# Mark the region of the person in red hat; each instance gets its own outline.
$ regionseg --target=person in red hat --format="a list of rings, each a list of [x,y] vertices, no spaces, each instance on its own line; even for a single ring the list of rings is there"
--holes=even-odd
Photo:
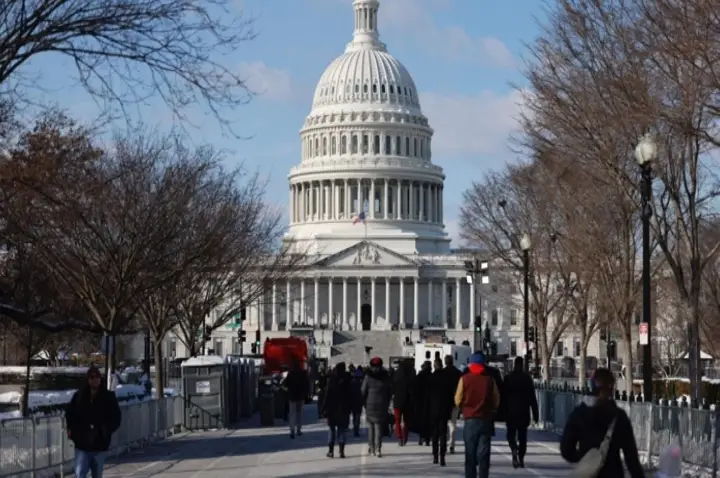
[[[388,411],[392,394],[389,374],[383,366],[383,360],[379,357],[373,357],[370,362],[370,367],[361,387],[361,393],[365,409],[368,426],[368,437],[369,453],[376,456],[381,457],[382,439],[385,431],[388,415]]]

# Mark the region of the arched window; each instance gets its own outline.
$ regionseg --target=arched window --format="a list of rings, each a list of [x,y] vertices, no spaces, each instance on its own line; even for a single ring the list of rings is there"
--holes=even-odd
[[[420,156],[421,158],[425,158],[424,147],[425,140],[426,139],[422,138],[420,140]]]
[[[323,149],[322,153],[325,157],[328,153],[327,144],[327,137],[323,137],[322,143],[323,145]]]
[[[384,94],[386,93],[386,85],[383,83],[381,86],[381,93]]]
[[[385,148],[384,154],[389,155],[391,154],[391,149],[392,141],[390,136],[386,134],[385,139]]]
[[[389,89],[390,93],[390,94],[394,94],[394,85],[390,85]]]
[[[413,156],[417,157],[418,155],[418,142],[417,138],[413,138]]]
[[[358,137],[355,133],[352,137],[351,142],[351,154],[357,154],[358,152]]]
[[[373,144],[373,154],[377,154],[376,155],[380,154],[380,137],[379,135],[375,135],[374,137]]]
[[[315,138],[314,151],[314,156],[318,156],[320,151],[319,144],[319,139],[317,138]]]
[[[405,155],[407,156],[411,156],[410,143],[410,139],[411,138],[407,137],[405,139]]]
[[[344,134],[341,138],[340,143],[340,154],[343,155],[347,154],[347,138]]]
[[[364,134],[362,138],[362,153],[364,154],[368,154],[369,150],[369,139],[368,135]]]
[[[336,136],[333,135],[331,138],[331,155],[335,155],[337,153],[336,148]]]
[[[373,94],[376,94],[377,92],[377,84],[373,84],[372,86],[372,90]]]
[[[399,156],[402,155],[401,137],[399,136],[396,137],[395,146],[395,155]]]
[[[359,85],[356,84],[355,87],[355,93],[359,93]]]
[[[366,84],[364,85],[363,86],[363,93],[368,93],[368,85]]]

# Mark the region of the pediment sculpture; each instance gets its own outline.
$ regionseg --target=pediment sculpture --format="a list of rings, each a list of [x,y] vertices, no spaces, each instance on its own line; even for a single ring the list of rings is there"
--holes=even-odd
[[[356,254],[353,263],[354,265],[369,264],[380,264],[380,257],[379,253],[376,248],[369,244],[365,244],[356,250]]]

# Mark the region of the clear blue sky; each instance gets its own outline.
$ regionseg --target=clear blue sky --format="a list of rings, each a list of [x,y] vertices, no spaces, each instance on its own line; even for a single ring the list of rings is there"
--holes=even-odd
[[[445,191],[445,217],[451,236],[456,237],[461,194],[488,169],[496,169],[515,159],[506,141],[516,126],[515,122],[520,106],[510,83],[523,84],[521,72],[524,43],[531,42],[538,32],[534,18],[542,15],[540,1],[508,2],[485,0],[380,0],[379,23],[381,39],[412,74],[421,95],[421,105],[435,132],[433,143],[433,161],[444,168],[447,177]],[[255,27],[260,35],[227,58],[230,66],[236,65],[253,89],[261,94],[249,104],[231,113],[235,131],[248,139],[240,140],[220,133],[217,123],[197,112],[198,128],[188,131],[195,143],[209,142],[230,152],[227,160],[257,170],[268,177],[269,199],[286,208],[287,197],[286,176],[291,166],[300,161],[299,129],[309,111],[316,81],[330,62],[343,51],[352,34],[352,0],[236,0],[236,6],[250,16],[257,17]],[[89,120],[96,110],[87,94],[72,85],[73,69],[69,61],[47,55],[37,59],[29,68],[47,89],[40,101],[53,101],[81,120]],[[163,129],[171,126],[171,114],[154,105],[139,112],[145,124]]]

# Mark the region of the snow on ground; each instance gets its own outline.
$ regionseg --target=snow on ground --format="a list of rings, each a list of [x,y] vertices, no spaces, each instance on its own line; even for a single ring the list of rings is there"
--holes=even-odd
[[[50,367],[43,367],[31,366],[30,371],[31,375],[49,374],[66,375],[86,375],[89,367],[74,367],[70,366]],[[26,366],[0,366],[0,374],[18,374],[25,375],[26,371]]]
[[[222,357],[214,355],[202,355],[204,356],[199,356],[188,359],[181,364],[182,367],[203,366],[209,366],[220,365],[225,363],[225,359]]]
[[[684,377],[665,377],[661,379],[654,379],[656,380],[667,381],[671,382],[672,381],[676,381],[689,383],[691,379]],[[704,377],[702,377],[702,381],[713,384],[720,384],[720,379],[716,379]],[[634,379],[633,382],[635,384],[642,384],[644,380],[640,379]]]

